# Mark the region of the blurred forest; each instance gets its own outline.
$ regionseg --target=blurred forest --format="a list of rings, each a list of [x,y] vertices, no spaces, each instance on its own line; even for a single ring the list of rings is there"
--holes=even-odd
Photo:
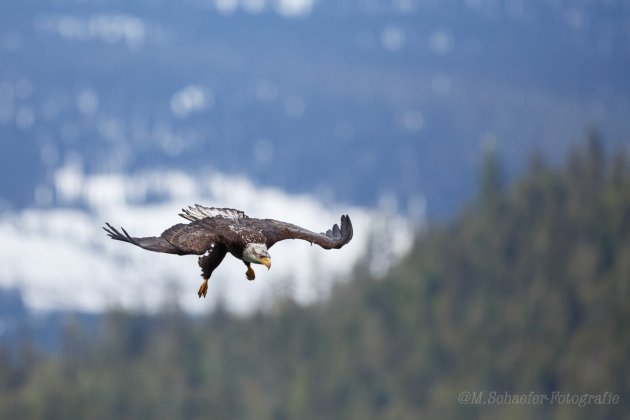
[[[210,316],[192,319],[174,304],[155,316],[111,310],[96,335],[69,321],[59,355],[42,354],[25,338],[17,355],[5,349],[0,354],[0,419],[146,418],[303,419],[339,418],[354,419],[483,418],[622,418],[630,413],[630,164],[623,152],[606,153],[595,136],[571,154],[561,167],[548,164],[542,156],[533,156],[524,175],[505,186],[497,153],[488,152],[482,166],[476,200],[450,221],[431,225],[420,234],[409,257],[382,278],[372,278],[364,264],[357,266],[351,279],[337,286],[329,299],[307,307],[298,306],[288,298],[280,298],[273,308],[248,317],[235,317],[220,306]],[[573,405],[461,405],[456,401],[460,391],[495,391],[515,393],[605,393],[620,394],[620,404],[580,407]]]

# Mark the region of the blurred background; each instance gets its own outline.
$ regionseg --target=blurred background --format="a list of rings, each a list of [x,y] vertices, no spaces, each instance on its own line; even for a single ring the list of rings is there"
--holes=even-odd
[[[0,418],[422,418],[624,418],[630,410],[630,162],[630,2],[619,0],[86,0],[0,2]],[[199,273],[196,258],[159,255],[109,240],[100,228],[107,221],[137,236],[151,236],[178,222],[180,208],[193,204],[243,209],[249,216],[277,218],[322,232],[348,212],[355,226],[354,240],[341,250],[326,251],[301,243],[279,244],[272,249],[273,269],[246,282],[242,263],[228,258],[212,276],[208,300],[198,300]],[[620,395],[618,404],[579,406],[575,404],[463,405],[456,399],[462,391],[522,394],[583,393]]]

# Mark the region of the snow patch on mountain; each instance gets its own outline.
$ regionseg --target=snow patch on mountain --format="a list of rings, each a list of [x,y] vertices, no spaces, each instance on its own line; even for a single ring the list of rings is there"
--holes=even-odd
[[[409,251],[413,239],[414,225],[388,208],[371,209],[339,204],[324,205],[312,195],[290,195],[280,189],[260,186],[243,177],[212,173],[195,176],[176,171],[148,172],[132,175],[115,174],[101,175],[86,175],[76,166],[67,165],[56,172],[52,194],[54,198],[51,206],[0,215],[0,236],[4,245],[0,257],[0,286],[20,288],[29,307],[36,310],[67,309],[98,311],[114,306],[153,311],[174,300],[189,312],[205,312],[221,298],[234,312],[245,313],[269,304],[278,294],[291,296],[303,304],[328,295],[335,280],[343,279],[369,251],[372,272],[382,272]],[[178,256],[155,253],[109,239],[101,229],[105,222],[124,227],[133,236],[156,236],[173,224],[186,222],[178,216],[181,208],[196,203],[217,207],[231,207],[243,210],[251,217],[273,218],[297,224],[315,231],[324,231],[339,221],[341,214],[349,214],[354,224],[354,237],[351,243],[339,250],[327,251],[302,241],[284,241],[271,248],[273,268],[269,271],[257,266],[257,279],[251,283],[245,279],[245,265],[229,255],[210,279],[209,300],[199,300],[196,294],[201,278],[196,256]]]

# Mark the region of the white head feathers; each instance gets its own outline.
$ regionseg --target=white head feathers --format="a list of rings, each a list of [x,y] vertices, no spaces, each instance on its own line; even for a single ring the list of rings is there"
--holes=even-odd
[[[270,258],[266,244],[262,243],[247,243],[243,251],[243,260],[252,263],[260,264],[260,258]]]

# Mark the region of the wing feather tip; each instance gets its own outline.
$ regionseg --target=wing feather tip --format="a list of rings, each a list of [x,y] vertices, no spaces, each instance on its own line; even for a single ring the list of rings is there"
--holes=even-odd
[[[103,227],[103,228],[107,233],[110,238],[116,240],[127,241],[127,239],[115,228],[110,224],[106,222],[105,224],[106,224],[108,228]],[[123,227],[121,229],[124,231]]]
[[[100,227],[106,232],[109,237],[113,239],[113,234],[109,229],[104,226]],[[107,226],[107,223],[106,224]]]
[[[352,239],[353,235],[353,227],[349,216],[350,215],[346,214],[341,216],[341,235],[340,239],[342,240],[342,245],[346,244]]]

